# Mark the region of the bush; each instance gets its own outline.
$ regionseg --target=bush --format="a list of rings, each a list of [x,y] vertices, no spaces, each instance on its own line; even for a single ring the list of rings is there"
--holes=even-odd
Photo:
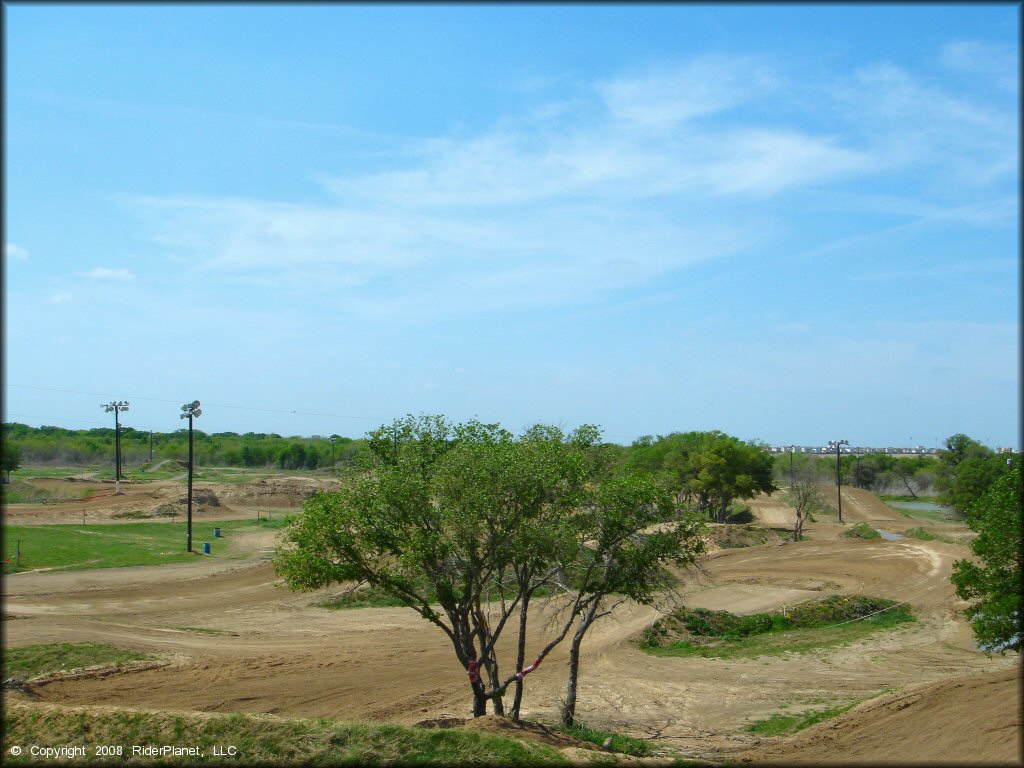
[[[847,538],[876,539],[881,538],[881,534],[865,522],[858,522],[849,529],[843,532],[842,536]]]

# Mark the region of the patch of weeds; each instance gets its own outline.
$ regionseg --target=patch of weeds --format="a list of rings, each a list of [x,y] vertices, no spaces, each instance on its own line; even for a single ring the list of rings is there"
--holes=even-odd
[[[606,742],[610,745],[606,748],[614,752],[638,757],[649,755],[651,751],[650,743],[645,740],[598,729],[591,728],[580,722],[568,727],[560,725],[551,726],[554,730],[564,733],[582,741],[586,741],[603,747]]]
[[[957,541],[949,537],[943,535],[930,532],[920,527],[915,527],[905,531],[904,535],[908,537],[926,541],[937,541],[945,543],[958,543]]]
[[[145,512],[141,510],[133,510],[125,512],[117,513],[110,516],[115,519],[145,519],[153,517],[153,514]]]
[[[766,736],[777,736],[796,732],[822,721],[836,717],[846,712],[859,702],[855,701],[848,704],[791,715],[783,714],[773,714],[769,718],[757,721],[748,726],[746,730]]]
[[[181,626],[172,628],[181,631],[215,635],[220,635],[233,634],[225,630],[213,629],[215,628],[197,627]]]
[[[661,656],[748,657],[810,651],[853,641],[880,629],[915,620],[905,606],[890,600],[859,595],[846,596],[834,595],[821,600],[804,603],[782,611],[741,616],[724,611],[680,608],[660,619],[642,633],[639,640],[640,647],[648,653]]]
[[[857,522],[850,528],[841,534],[845,538],[859,538],[867,540],[881,538],[881,534],[865,522]]]
[[[386,607],[401,607],[406,604],[396,597],[371,587],[364,587],[340,594],[322,602],[314,603],[314,607],[324,608],[330,610],[339,610],[361,608]]]
[[[725,525],[711,526],[709,532],[711,540],[721,548],[736,548],[759,545],[779,539],[772,530],[745,524],[733,525]]]
[[[75,644],[58,643],[4,648],[4,676],[27,680],[54,672],[71,670],[97,666],[116,666],[135,661],[144,661],[154,657],[108,644],[87,643]]]

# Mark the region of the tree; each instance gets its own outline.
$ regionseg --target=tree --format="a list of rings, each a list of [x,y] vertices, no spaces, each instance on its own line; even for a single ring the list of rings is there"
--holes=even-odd
[[[2,469],[6,474],[4,482],[10,483],[10,473],[17,470],[21,467],[22,458],[20,445],[5,439],[2,443]]]
[[[677,579],[665,566],[689,567],[705,549],[703,524],[697,515],[687,515],[673,523],[658,525],[674,517],[676,510],[670,491],[649,475],[628,473],[606,479],[594,491],[586,507],[575,516],[574,522],[588,544],[571,563],[565,563],[564,572],[575,585],[573,608],[578,618],[569,649],[569,668],[565,698],[561,711],[562,725],[573,726],[575,719],[581,647],[583,639],[595,621],[612,611],[606,604],[606,598],[632,599],[642,604],[652,604],[661,591],[674,585]]]
[[[789,483],[789,500],[795,511],[795,522],[793,534],[793,541],[801,541],[802,529],[806,519],[813,519],[812,514],[825,508],[825,498],[821,488],[821,482],[826,472],[820,461],[815,458],[801,454],[795,457]]]
[[[521,622],[527,617],[520,605],[557,574],[557,564],[572,558],[570,550],[583,548],[566,522],[587,482],[592,453],[587,430],[560,441],[555,435],[517,439],[498,426],[471,422],[456,427],[437,416],[410,417],[369,433],[369,470],[334,493],[321,493],[307,500],[303,512],[289,530],[275,557],[275,567],[292,589],[312,589],[336,582],[366,583],[399,599],[448,635],[456,655],[466,672],[472,694],[474,716],[484,715],[489,700],[496,714],[504,714],[503,694],[514,682],[519,692],[514,707],[517,714],[524,671],[525,624],[521,624],[515,673],[501,678],[496,645],[509,619],[519,611]],[[562,628],[540,651],[531,670],[566,636],[576,611]]]
[[[650,444],[635,444],[628,465],[655,473],[666,479],[677,492],[677,501],[695,507],[715,522],[725,523],[729,505],[733,500],[751,498],[760,492],[771,493],[778,489],[773,480],[773,459],[761,446],[743,441],[718,431],[703,432],[673,433]]]
[[[972,504],[982,497],[995,480],[1005,472],[1007,467],[1005,458],[963,434],[956,434],[945,440],[946,450],[940,454],[941,470],[937,480],[941,501],[952,509],[958,517],[964,518]]]
[[[969,527],[979,534],[971,544],[972,551],[979,562],[960,560],[954,563],[951,580],[960,599],[977,601],[966,610],[979,645],[990,650],[1021,652],[1022,644],[1022,623],[1024,619],[1024,585],[1021,568],[1022,536],[1021,469],[1019,460],[1008,471],[1004,472],[978,500],[968,508],[966,520]]]

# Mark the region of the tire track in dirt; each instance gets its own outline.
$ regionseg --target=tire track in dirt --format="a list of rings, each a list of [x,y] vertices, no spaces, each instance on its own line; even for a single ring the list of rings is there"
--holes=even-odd
[[[99,574],[28,574],[7,581],[7,612],[27,619],[6,622],[7,645],[96,639],[180,659],[177,667],[50,683],[37,689],[43,701],[120,705],[175,710],[264,712],[289,716],[320,716],[410,723],[430,717],[469,716],[468,684],[444,634],[406,608],[325,611],[312,605],[338,589],[298,595],[280,588],[269,562],[246,565],[182,564]],[[751,719],[767,717],[783,703],[806,709],[876,695],[885,689],[1005,666],[1005,660],[988,658],[974,650],[969,630],[953,612],[959,604],[947,579],[954,559],[967,555],[964,547],[933,542],[838,539],[839,526],[819,522],[810,541],[720,551],[702,562],[707,574],[688,576],[682,588],[686,604],[747,613],[834,592],[860,592],[910,602],[920,621],[843,647],[807,654],[745,659],[659,658],[643,653],[631,639],[658,616],[655,608],[626,603],[595,625],[585,641],[577,715],[586,723],[640,736],[657,736],[655,744],[696,755],[721,756],[758,741],[743,728]],[[565,648],[563,644],[526,681],[523,717],[556,720],[565,685]],[[545,641],[539,607],[531,621],[528,655]],[[503,649],[509,649],[517,624],[507,626]]]

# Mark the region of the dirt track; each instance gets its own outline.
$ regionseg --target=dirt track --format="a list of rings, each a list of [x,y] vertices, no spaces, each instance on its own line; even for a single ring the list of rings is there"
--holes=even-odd
[[[172,666],[126,674],[51,682],[36,689],[43,701],[209,711],[241,711],[414,723],[423,719],[468,715],[467,683],[444,634],[405,608],[329,611],[312,606],[329,593],[293,594],[278,586],[268,561],[239,564],[204,560],[196,563],[63,574],[29,573],[5,578],[6,644],[102,641],[168,656]],[[824,520],[807,525],[808,542],[717,551],[704,562],[707,576],[690,578],[685,588],[686,604],[749,613],[835,592],[860,592],[909,602],[920,621],[848,646],[803,655],[747,659],[657,658],[643,653],[629,640],[657,616],[654,608],[626,604],[597,624],[585,643],[578,714],[588,724],[653,739],[661,752],[718,758],[772,743],[744,730],[749,720],[766,718],[788,704],[787,713],[817,709],[880,695],[883,691],[1013,668],[1017,659],[985,656],[975,650],[971,633],[954,611],[959,605],[948,579],[952,562],[968,553],[963,546],[913,540],[867,542],[839,538],[840,526]],[[524,718],[554,720],[564,691],[565,657],[557,652],[527,678]],[[1007,760],[1007,733],[965,732],[942,752],[945,760]],[[828,752],[804,745],[810,760],[847,758],[875,762],[880,753],[907,761],[890,736],[876,740],[891,752],[847,751],[841,740]],[[887,511],[849,502],[844,493],[844,520]],[[917,523],[903,518],[885,521],[895,531]],[[1013,702],[1005,701],[1000,711],[1017,712]],[[254,549],[266,548],[268,540],[250,542]],[[542,641],[535,633],[528,652]]]

